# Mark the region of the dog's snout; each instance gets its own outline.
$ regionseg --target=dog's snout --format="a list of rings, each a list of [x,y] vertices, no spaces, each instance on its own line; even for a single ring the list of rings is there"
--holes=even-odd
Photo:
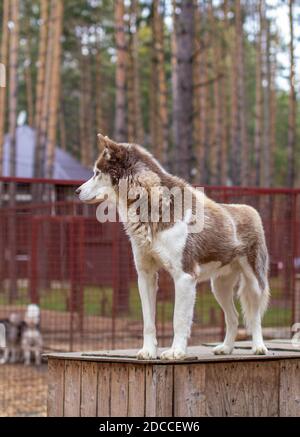
[[[79,195],[81,191],[80,187],[79,189],[78,187],[75,192],[78,196]]]

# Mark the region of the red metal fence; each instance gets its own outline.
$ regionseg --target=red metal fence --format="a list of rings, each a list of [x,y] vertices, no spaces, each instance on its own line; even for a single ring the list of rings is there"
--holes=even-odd
[[[0,280],[0,317],[6,316],[12,310],[22,310],[29,301],[39,303],[42,310],[42,327],[46,348],[52,350],[71,350],[91,348],[140,346],[142,333],[141,314],[136,279],[129,243],[119,223],[100,224],[96,219],[95,207],[80,204],[73,193],[80,182],[73,182],[3,178],[1,182],[2,200],[0,211],[0,241],[1,245]],[[299,233],[300,215],[299,190],[277,189],[260,189],[229,187],[206,187],[206,193],[215,200],[225,203],[247,203],[257,208],[262,215],[271,259],[270,278],[272,293],[271,305],[265,318],[265,336],[290,336],[290,327],[294,321],[295,307],[294,291],[296,273],[300,272]],[[192,342],[207,340],[219,340],[223,334],[224,325],[222,314],[211,293],[208,284],[202,284],[199,288],[196,306]],[[163,345],[170,343],[172,334],[173,284],[167,274],[163,273],[160,279],[157,320],[159,341]],[[11,205],[10,192],[12,183],[15,187],[16,205]],[[34,193],[37,187],[42,195],[42,200],[34,201]]]
[[[0,182],[0,319],[16,311],[23,313],[28,303],[37,302],[41,308],[41,328],[46,351],[57,350],[61,351],[129,347],[139,347],[142,343],[142,319],[135,272],[129,243],[119,223],[100,224],[96,219],[96,207],[84,205],[77,201],[74,191],[81,182],[3,178]],[[263,219],[270,256],[271,303],[264,319],[264,334],[266,338],[278,337],[287,338],[291,336],[291,326],[300,316],[299,286],[296,294],[295,280],[300,271],[300,190],[239,188],[233,187],[206,187],[206,193],[218,202],[251,204],[258,209]],[[41,369],[8,364],[0,366],[0,415],[46,415],[46,370],[44,365]],[[198,289],[191,343],[220,340],[223,335],[224,327],[223,315],[209,288],[209,284],[204,283]],[[170,277],[163,272],[160,276],[157,310],[158,339],[160,347],[170,345],[172,335],[173,285]],[[243,337],[247,334],[241,328],[239,335]],[[12,202],[12,194],[16,201]]]

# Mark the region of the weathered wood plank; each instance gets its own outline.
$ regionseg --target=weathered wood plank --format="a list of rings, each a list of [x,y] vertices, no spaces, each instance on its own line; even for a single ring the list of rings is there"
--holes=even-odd
[[[129,365],[128,368],[129,375],[128,376],[129,385],[128,390],[128,417],[144,417],[145,413],[145,366],[141,365]]]
[[[128,365],[122,364],[115,364],[111,364],[111,417],[116,417],[118,416],[127,417],[128,413]]]
[[[173,365],[146,365],[146,408],[145,415],[151,417],[159,417],[163,416],[170,417],[173,415]]]
[[[48,417],[63,417],[64,413],[64,371],[65,363],[63,360],[49,359],[48,364],[48,390],[47,409],[47,413]]]
[[[205,416],[206,411],[205,382],[205,370],[206,366],[203,364],[200,365],[194,364],[188,365],[174,365],[174,417],[198,417]]]
[[[80,414],[83,417],[96,417],[97,411],[97,364],[93,362],[83,362],[81,370],[81,391]]]
[[[98,382],[97,405],[97,417],[108,417],[112,414],[110,412],[111,390],[111,365],[108,363],[98,363]]]
[[[80,403],[81,381],[81,362],[77,361],[65,361],[65,372],[64,407],[64,417],[76,417],[80,416]]]
[[[278,390],[279,386],[279,362],[272,362],[266,364],[266,362],[245,362],[206,364],[206,415],[211,416],[251,416],[259,417],[270,416],[278,416],[279,412]]]
[[[279,394],[280,412],[280,416],[285,417],[294,417],[292,416],[300,417],[300,360],[283,360],[281,363],[281,370],[280,385]]]

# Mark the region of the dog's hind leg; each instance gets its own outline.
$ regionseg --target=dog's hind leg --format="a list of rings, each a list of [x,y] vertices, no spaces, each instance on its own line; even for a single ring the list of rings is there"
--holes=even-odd
[[[182,359],[186,356],[187,342],[190,335],[194,308],[196,289],[196,281],[192,276],[186,273],[182,273],[179,277],[175,278],[175,303],[173,323],[174,327],[174,339],[171,348],[163,352],[161,356],[162,359]]]
[[[238,328],[238,313],[236,309],[234,304],[233,297],[234,288],[238,281],[240,275],[239,271],[235,270],[224,276],[215,278],[211,280],[212,291],[216,299],[220,305],[224,312],[225,317],[226,329],[226,334],[223,343],[219,345],[214,348],[214,354],[231,354],[232,350],[233,350]]]
[[[267,348],[265,347],[263,339],[261,322],[262,316],[266,308],[269,294],[267,280],[264,291],[262,290],[254,273],[246,259],[242,259],[241,264],[243,267],[243,273],[241,278],[241,282],[238,294],[240,299],[244,317],[246,326],[252,334],[252,350],[254,354],[263,355],[267,354]]]

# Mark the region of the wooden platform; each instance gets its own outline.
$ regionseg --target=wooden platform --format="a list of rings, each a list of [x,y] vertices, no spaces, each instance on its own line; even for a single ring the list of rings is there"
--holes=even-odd
[[[233,355],[225,356],[215,356],[212,352],[212,344],[189,348],[188,357],[183,361],[165,361],[161,360],[143,361],[135,359],[136,350],[97,351],[77,353],[60,353],[47,355],[49,374],[48,401],[48,416],[124,416],[128,417],[139,416],[166,416],[170,417],[211,416],[300,416],[300,349],[295,349],[289,340],[275,341],[266,343],[269,350],[268,356],[253,356],[250,352],[250,342],[236,343],[236,348]]]

